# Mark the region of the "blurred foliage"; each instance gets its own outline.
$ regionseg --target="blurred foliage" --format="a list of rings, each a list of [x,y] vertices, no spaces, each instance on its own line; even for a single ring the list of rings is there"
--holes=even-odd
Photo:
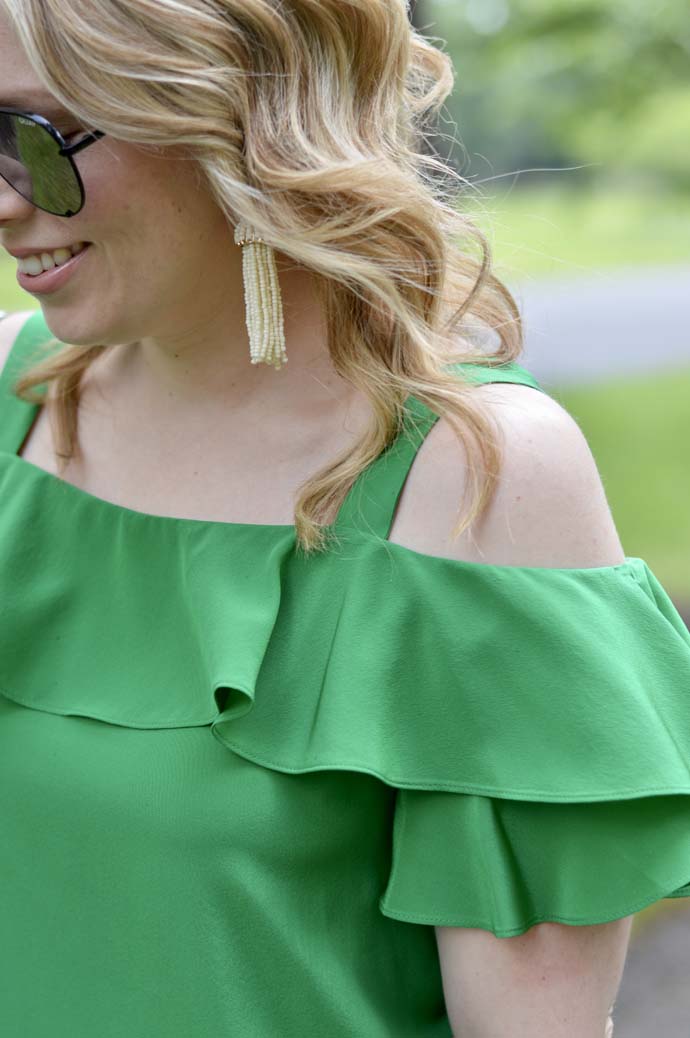
[[[492,168],[479,174],[539,166],[563,166],[584,163],[592,172],[647,182],[661,179],[677,187],[690,188],[687,142],[690,129],[690,18],[685,0],[418,0],[414,22],[453,56],[457,75],[456,89],[445,108],[456,126],[441,124],[441,131],[460,139],[473,161],[484,156]],[[465,175],[476,175],[467,158],[453,159]]]
[[[632,185],[605,181],[581,190],[554,177],[545,183],[527,185],[512,191],[501,181],[484,189],[481,199],[470,193],[465,194],[462,207],[483,230],[491,246],[497,273],[512,284],[519,280],[554,276],[575,278],[599,271],[641,266],[670,265],[688,262],[690,235],[690,198],[662,185],[652,192],[644,192]]]

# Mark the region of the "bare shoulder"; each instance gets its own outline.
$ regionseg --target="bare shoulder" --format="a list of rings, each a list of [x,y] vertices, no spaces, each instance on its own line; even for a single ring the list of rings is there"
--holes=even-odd
[[[16,339],[27,320],[37,311],[28,309],[27,311],[12,312],[0,317],[0,371],[4,368],[8,357]]]
[[[460,516],[465,488],[470,477],[465,452],[449,422],[441,418],[435,423],[417,454],[399,500],[389,540],[419,552],[464,561],[501,565],[565,568],[584,568],[614,565],[624,561],[625,556],[606,497],[605,490],[589,444],[573,416],[553,398],[529,386],[509,383],[493,383],[475,387],[478,398],[498,432],[504,458],[493,500],[480,519],[458,539],[450,540],[450,532]]]

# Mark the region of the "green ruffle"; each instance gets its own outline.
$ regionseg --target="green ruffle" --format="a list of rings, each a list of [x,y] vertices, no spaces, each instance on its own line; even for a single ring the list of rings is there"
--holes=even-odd
[[[212,731],[226,746],[260,764],[292,773],[338,767],[370,772],[397,789],[391,874],[378,906],[385,915],[410,923],[484,928],[501,937],[514,936],[545,920],[584,926],[627,916],[661,898],[690,896],[690,634],[662,586],[641,558],[629,558],[619,566],[585,569],[495,567],[437,559],[371,539],[347,558],[348,582],[337,581],[338,563],[309,575],[289,561],[284,599],[251,706],[247,697],[230,697]]]
[[[383,915],[408,922],[487,929],[500,937],[517,936],[539,922],[551,921],[573,925],[597,924],[630,915],[662,898],[690,896],[690,801],[687,796],[658,796],[621,800],[556,803],[405,789],[396,797],[393,860],[388,885],[378,904]]]
[[[213,733],[230,748],[266,765],[293,773],[333,766],[363,770],[399,788],[430,789],[541,801],[595,800],[690,792],[690,634],[668,596],[642,559],[630,558],[616,566],[582,569],[490,566],[423,555],[394,544],[362,537],[355,551],[308,564],[286,557],[284,595],[254,693],[229,694]]]
[[[632,557],[617,566],[563,569],[482,565],[428,556],[363,533],[353,533],[328,555],[306,560],[294,551],[294,528],[163,519],[112,506],[50,476],[21,458],[0,455],[0,489],[5,511],[0,556],[1,603],[0,634],[0,689],[9,699],[37,709],[135,728],[205,726],[230,752],[285,774],[335,769],[368,773],[397,789],[392,868],[379,910],[393,918],[426,924],[482,927],[502,936],[514,935],[543,920],[592,924],[629,914],[662,897],[690,896],[690,634],[662,586],[642,559]]]

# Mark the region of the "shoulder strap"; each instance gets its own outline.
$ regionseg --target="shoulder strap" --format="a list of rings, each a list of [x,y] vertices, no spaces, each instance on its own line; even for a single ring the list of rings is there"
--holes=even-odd
[[[411,396],[406,401],[405,427],[397,439],[362,472],[351,488],[342,505],[333,527],[336,533],[341,533],[352,526],[385,539],[388,537],[398,499],[418,450],[439,416],[418,399]],[[449,370],[461,373],[466,380],[476,383],[506,382],[527,385],[541,392],[546,392],[527,370],[514,362],[498,366],[480,365],[474,362],[449,365]]]
[[[405,421],[403,431],[387,449],[361,473],[346,496],[334,524],[334,530],[339,533],[352,526],[387,539],[400,494],[418,450],[439,416],[418,399],[412,396],[405,403]],[[20,399],[14,394],[14,385],[22,373],[46,356],[46,347],[60,348],[62,344],[50,333],[41,310],[37,310],[24,324],[15,341],[0,376],[0,451],[15,454],[20,450],[40,406]],[[534,377],[525,369],[514,362],[499,366],[480,365],[474,362],[449,365],[449,370],[461,372],[466,380],[476,383],[502,382],[523,384],[545,392]]]
[[[14,393],[14,386],[19,377],[34,364],[46,356],[45,344],[53,342],[60,344],[52,335],[45,322],[42,311],[39,309],[26,320],[16,338],[0,376],[0,450],[14,454],[19,451],[34,420],[40,405],[32,404],[17,397]]]

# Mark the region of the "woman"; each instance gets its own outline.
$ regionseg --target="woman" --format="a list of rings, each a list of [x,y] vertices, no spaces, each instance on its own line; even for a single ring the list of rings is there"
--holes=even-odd
[[[284,1038],[594,1037],[609,1033],[634,913],[661,898],[690,896],[690,634],[644,560],[625,557],[590,450],[575,421],[520,365],[520,316],[508,290],[490,271],[487,244],[457,208],[453,173],[422,150],[423,128],[453,87],[450,59],[411,30],[404,0],[3,0],[0,4],[0,244],[18,260],[18,279],[41,307],[3,320],[1,401],[0,852],[0,1016],[7,1035]],[[494,354],[479,348],[482,327],[499,337]],[[471,485],[470,506],[459,521],[455,510]],[[482,246],[482,262],[467,253],[467,238]]]

